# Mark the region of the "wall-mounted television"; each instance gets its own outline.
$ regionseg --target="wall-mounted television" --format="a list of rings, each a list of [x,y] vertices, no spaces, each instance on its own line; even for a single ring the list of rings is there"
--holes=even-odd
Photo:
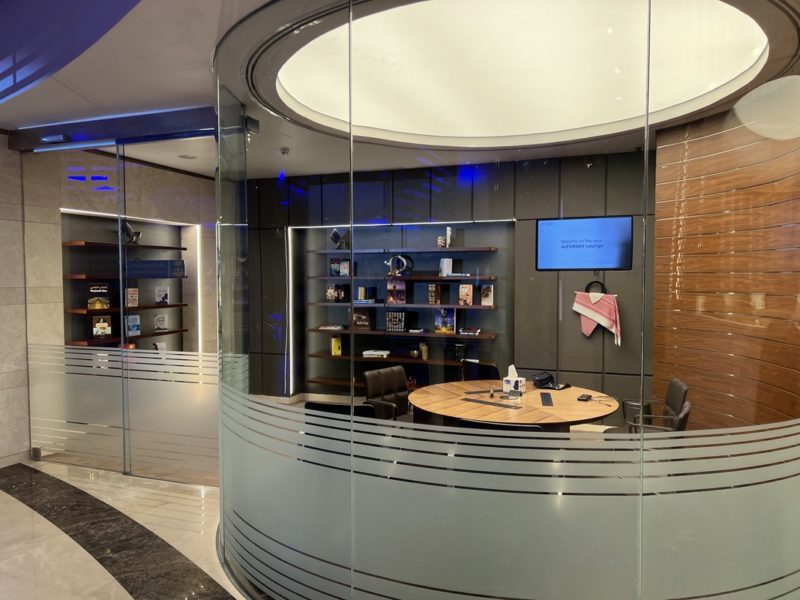
[[[538,271],[564,270],[632,270],[632,240],[633,220],[632,216],[614,216],[558,219],[542,219],[537,222],[536,267]]]

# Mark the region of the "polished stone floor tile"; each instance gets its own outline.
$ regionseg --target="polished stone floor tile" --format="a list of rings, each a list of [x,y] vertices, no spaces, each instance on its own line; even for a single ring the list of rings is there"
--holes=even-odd
[[[0,489],[43,517],[67,535],[109,572],[133,598],[167,600],[173,598],[232,598],[231,594],[184,555],[150,529],[98,497],[36,469],[23,465],[14,465],[0,470]],[[144,505],[137,506],[140,497],[135,486],[123,486],[117,499],[142,512],[153,509],[152,504],[185,506],[189,531],[203,531],[214,528],[210,514],[205,514],[203,492],[199,498],[187,486],[175,488],[157,482],[144,484]],[[113,486],[109,484],[104,491],[107,497],[114,497]],[[102,474],[89,472],[88,479],[103,479]],[[207,558],[209,553],[207,548],[201,552]],[[60,597],[55,594],[40,597]]]

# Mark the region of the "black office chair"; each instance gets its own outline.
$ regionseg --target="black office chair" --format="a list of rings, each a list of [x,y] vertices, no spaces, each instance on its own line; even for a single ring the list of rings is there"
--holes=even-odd
[[[663,402],[651,402],[642,404],[634,401],[623,401],[623,412],[629,433],[633,433],[653,431],[684,431],[687,423],[691,405],[687,399],[688,389],[685,383],[677,378],[672,378],[668,386],[665,397]],[[661,413],[657,414],[653,411],[654,406],[661,406]]]
[[[339,403],[325,402],[307,401],[303,407],[307,410],[311,410],[349,416],[352,410],[353,416],[358,417],[385,419],[394,419],[394,406],[389,403],[378,401],[367,403],[352,405],[348,403]]]
[[[489,364],[471,361],[466,359],[461,361],[462,369],[462,380],[466,381],[481,380],[501,380],[498,368],[495,364]]]
[[[394,408],[393,419],[408,413],[408,399],[409,393],[406,375],[403,367],[398,365],[364,372],[364,379],[366,391],[366,403],[379,402],[391,404]]]
[[[465,419],[459,419],[456,423],[456,427],[463,428],[468,428],[490,430],[515,431],[522,432],[540,432],[544,431],[541,426],[532,424],[522,424],[504,423],[480,421]]]

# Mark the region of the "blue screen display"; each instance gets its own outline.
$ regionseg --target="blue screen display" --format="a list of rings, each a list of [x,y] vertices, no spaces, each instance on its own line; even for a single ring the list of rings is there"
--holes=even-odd
[[[561,219],[546,219],[538,221],[536,263],[537,270],[630,270],[632,266],[632,216],[612,217]]]

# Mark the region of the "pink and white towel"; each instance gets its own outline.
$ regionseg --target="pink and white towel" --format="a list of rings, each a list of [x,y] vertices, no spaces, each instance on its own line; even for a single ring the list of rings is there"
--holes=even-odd
[[[615,345],[621,346],[621,328],[616,295],[592,292],[575,292],[575,300],[572,309],[580,315],[581,331],[588,338],[599,324],[614,334]]]

